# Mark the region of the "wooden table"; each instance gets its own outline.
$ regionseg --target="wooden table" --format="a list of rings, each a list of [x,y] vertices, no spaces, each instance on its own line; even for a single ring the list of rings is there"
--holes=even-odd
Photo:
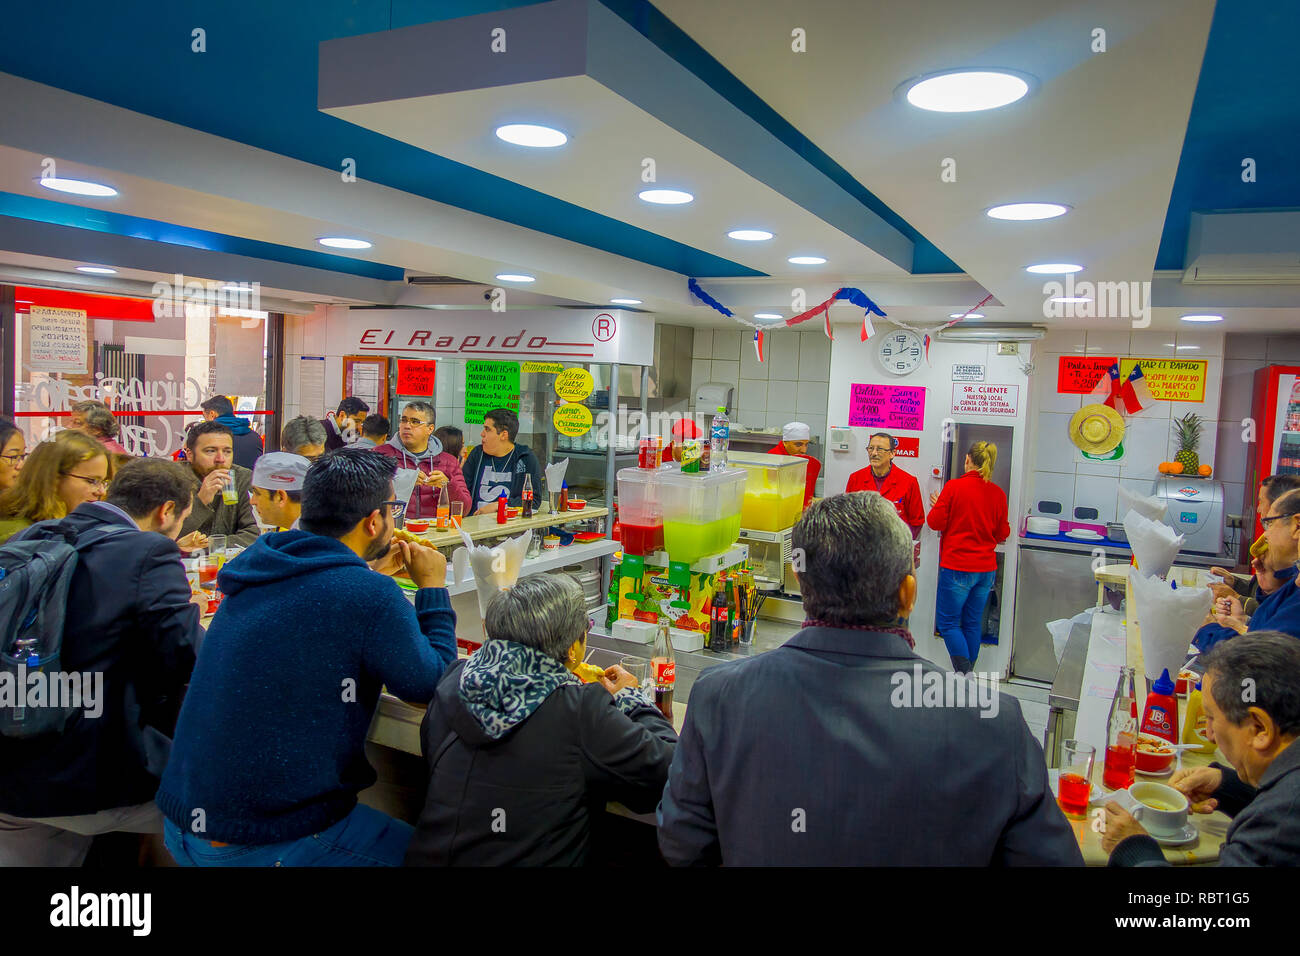
[[[504,524],[497,524],[495,514],[470,516],[463,518],[461,524],[472,540],[503,536],[514,536],[527,530],[577,522],[609,515],[607,508],[588,505],[580,510],[539,514],[527,519],[521,517],[510,519]],[[435,530],[431,521],[429,530],[419,535],[428,543],[439,548],[464,544],[460,531],[454,529],[442,531]]]

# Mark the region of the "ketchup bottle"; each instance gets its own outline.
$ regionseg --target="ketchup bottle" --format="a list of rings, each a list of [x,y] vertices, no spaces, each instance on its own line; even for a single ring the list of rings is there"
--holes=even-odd
[[[498,524],[505,524],[507,521],[507,511],[508,503],[506,494],[502,493],[497,500],[497,511],[496,520]]]
[[[1160,677],[1153,683],[1151,692],[1147,696],[1141,726],[1141,732],[1162,738],[1172,744],[1178,744],[1178,732],[1177,701],[1174,695],[1175,683],[1170,677],[1168,669],[1163,669]]]
[[[568,498],[567,481],[562,482],[562,488],[559,499],[559,510],[562,512],[568,510]]]

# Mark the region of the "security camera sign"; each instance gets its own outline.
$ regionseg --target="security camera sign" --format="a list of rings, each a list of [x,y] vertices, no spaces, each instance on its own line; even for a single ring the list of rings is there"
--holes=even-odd
[[[953,388],[952,410],[954,415],[1016,416],[1018,410],[1019,385],[973,384],[955,384]]]

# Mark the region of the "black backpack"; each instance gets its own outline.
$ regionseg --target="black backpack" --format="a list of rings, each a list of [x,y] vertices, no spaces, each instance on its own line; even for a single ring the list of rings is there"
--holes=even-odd
[[[68,594],[80,550],[112,536],[134,530],[122,525],[106,525],[78,535],[63,519],[38,523],[0,547],[0,738],[23,739],[61,732],[82,706],[55,699],[56,688],[70,686],[61,679],[61,651]],[[45,685],[44,706],[25,706],[32,678]]]

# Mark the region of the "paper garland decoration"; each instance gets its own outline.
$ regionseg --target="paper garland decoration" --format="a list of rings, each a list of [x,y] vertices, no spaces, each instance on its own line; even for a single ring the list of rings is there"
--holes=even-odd
[[[764,359],[763,355],[764,333],[762,330],[756,330],[754,334],[754,346],[758,362],[762,363]]]

